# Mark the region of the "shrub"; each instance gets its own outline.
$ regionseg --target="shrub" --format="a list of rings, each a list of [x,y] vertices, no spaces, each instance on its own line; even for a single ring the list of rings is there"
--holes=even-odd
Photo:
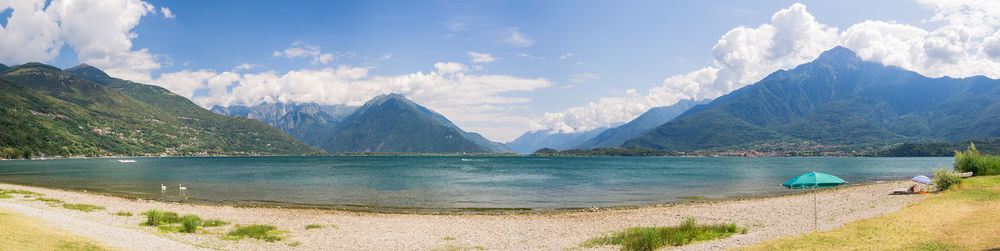
[[[277,236],[273,235],[276,229],[274,226],[264,225],[259,225],[239,226],[237,225],[235,230],[228,233],[229,236],[236,237],[248,237],[263,240],[270,242],[281,240],[281,238]]]
[[[943,168],[934,171],[934,183],[936,187],[939,191],[943,191],[949,188],[954,185],[960,184],[962,181],[961,177],[957,173],[950,172]]]
[[[183,228],[182,231],[188,233],[192,233],[196,231],[198,227],[201,223],[201,219],[196,215],[186,215],[181,219]]]
[[[151,226],[158,226],[162,224],[162,212],[159,211],[155,209],[145,212],[145,213],[147,217],[147,221],[145,223]]]
[[[170,224],[177,223],[181,222],[181,218],[178,214],[174,212],[164,211],[161,215],[161,222],[164,224]]]
[[[984,175],[1000,175],[1000,156],[979,153],[974,144],[970,143],[970,147],[965,152],[956,151],[954,159],[955,161],[953,168],[959,172],[973,172],[973,174],[977,176]]]
[[[116,212],[115,215],[120,216],[132,216],[134,215],[130,212],[120,211],[118,212]]]

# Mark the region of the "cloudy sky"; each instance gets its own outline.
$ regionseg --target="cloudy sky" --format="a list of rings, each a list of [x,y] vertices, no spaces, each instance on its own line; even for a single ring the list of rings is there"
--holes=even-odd
[[[855,51],[864,59],[898,66],[930,76],[966,77],[978,74],[1000,79],[1000,1],[695,1],[691,3],[676,1],[402,1],[396,2],[284,1],[0,0],[0,63],[11,65],[35,61],[67,68],[83,62],[103,69],[114,77],[163,86],[204,106],[285,102],[359,105],[379,94],[397,92],[443,114],[468,131],[476,131],[493,140],[506,143],[528,130],[582,131],[628,121],[652,107],[670,105],[682,99],[714,98],[756,81],[774,71],[810,61],[824,51],[840,44]]]

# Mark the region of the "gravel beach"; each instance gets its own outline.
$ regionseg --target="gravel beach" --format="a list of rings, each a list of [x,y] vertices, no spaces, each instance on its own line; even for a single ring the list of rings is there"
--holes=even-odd
[[[813,193],[806,193],[769,197],[668,204],[621,209],[599,209],[592,212],[571,212],[484,214],[420,214],[353,212],[336,210],[256,208],[168,203],[91,194],[83,191],[68,191],[0,183],[0,188],[28,190],[70,203],[99,205],[106,209],[87,213],[51,206],[41,201],[23,199],[22,195],[7,199],[0,199],[0,207],[41,219],[51,225],[101,242],[106,246],[128,250],[194,250],[203,248],[233,250],[538,250],[588,249],[580,247],[586,240],[629,227],[677,225],[687,217],[694,217],[701,223],[733,223],[748,228],[748,234],[737,234],[730,238],[680,247],[684,250],[714,250],[740,247],[768,239],[811,232],[813,224]],[[819,231],[837,228],[846,223],[895,211],[920,200],[923,195],[887,195],[890,190],[906,187],[907,182],[897,181],[838,187],[815,192],[819,203]],[[145,218],[140,213],[151,209],[157,209],[176,212],[182,215],[195,214],[204,219],[222,219],[234,225],[210,228],[207,233],[187,234],[162,232],[152,227],[138,226]],[[282,241],[268,242],[251,239],[225,240],[220,237],[236,224],[268,224],[285,231]],[[598,250],[616,250],[615,245],[592,248]],[[309,224],[323,225],[322,229],[304,229]],[[130,212],[134,216],[116,216],[115,212]]]

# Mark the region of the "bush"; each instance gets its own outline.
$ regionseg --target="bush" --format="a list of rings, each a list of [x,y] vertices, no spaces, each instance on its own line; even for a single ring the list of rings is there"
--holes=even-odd
[[[949,188],[954,185],[960,184],[962,181],[961,177],[957,173],[950,172],[943,168],[934,171],[934,179],[933,181],[936,187],[939,191],[943,191]]]
[[[145,213],[147,217],[147,221],[145,223],[151,226],[158,226],[162,224],[162,212],[159,211],[155,209],[145,212]]]
[[[201,223],[201,219],[196,215],[185,215],[181,220],[183,228],[182,231],[188,233],[192,233],[196,231],[198,227]]]
[[[982,154],[976,149],[975,144],[970,143],[970,147],[965,152],[956,151],[954,159],[955,161],[953,168],[959,172],[973,172],[974,176],[987,175],[1000,175],[1000,156],[984,154]]]

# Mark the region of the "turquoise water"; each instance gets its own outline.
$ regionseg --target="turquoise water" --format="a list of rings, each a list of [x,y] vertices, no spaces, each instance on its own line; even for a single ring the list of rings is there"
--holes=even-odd
[[[0,161],[0,182],[90,191],[171,201],[188,201],[209,203],[260,204],[285,206],[383,209],[408,208],[412,210],[466,210],[470,208],[509,208],[550,209],[644,205],[681,201],[690,196],[726,198],[791,192],[780,186],[782,182],[803,173],[814,171],[836,175],[853,184],[910,178],[916,175],[931,175],[934,168],[952,166],[952,158],[698,158],[676,157],[203,157],[178,158],[134,158],[136,163],[121,163],[114,159],[72,159],[17,161]],[[182,195],[178,188],[178,183],[188,188]],[[169,187],[166,192],[160,192],[160,183]]]

